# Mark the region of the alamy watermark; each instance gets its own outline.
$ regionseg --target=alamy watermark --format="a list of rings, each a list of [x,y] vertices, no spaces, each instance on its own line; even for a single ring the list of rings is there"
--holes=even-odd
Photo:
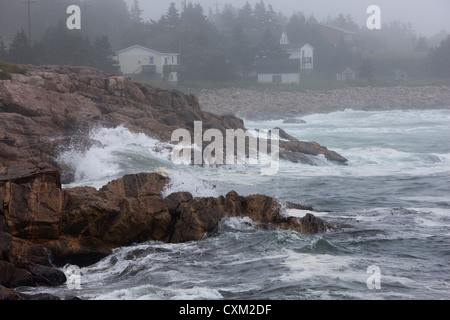
[[[371,274],[366,281],[367,287],[370,290],[380,290],[381,288],[381,271],[380,267],[375,265],[372,265],[367,268],[366,273]]]
[[[69,265],[71,266],[67,267],[65,271],[67,280],[66,281],[67,288],[70,290],[80,290],[81,288],[81,271],[79,267],[74,265]]]
[[[366,25],[369,30],[380,30],[381,28],[381,9],[379,6],[375,5],[371,5],[366,9],[367,14],[371,14],[370,15],[366,22]]]
[[[265,130],[260,130],[226,129],[225,138],[222,131],[215,129],[209,129],[203,132],[203,123],[200,121],[194,121],[194,127],[193,138],[190,131],[186,129],[178,129],[173,132],[171,138],[172,142],[179,142],[173,149],[171,157],[173,163],[177,164],[194,165],[236,165],[261,165],[261,175],[274,175],[278,173],[279,167],[279,129]],[[203,148],[203,142],[207,142],[210,144]],[[268,151],[270,145],[270,154]]]

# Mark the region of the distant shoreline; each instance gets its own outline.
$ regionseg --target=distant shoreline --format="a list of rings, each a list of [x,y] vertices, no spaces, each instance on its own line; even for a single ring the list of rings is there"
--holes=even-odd
[[[407,87],[403,86],[391,87],[351,87],[331,90],[299,92],[241,89],[237,88],[209,89],[201,90],[198,96],[202,110],[218,114],[233,114],[246,119],[256,120],[285,119],[300,117],[304,115],[318,113],[328,113],[347,109],[373,111],[424,109],[450,109],[450,85],[438,86]]]

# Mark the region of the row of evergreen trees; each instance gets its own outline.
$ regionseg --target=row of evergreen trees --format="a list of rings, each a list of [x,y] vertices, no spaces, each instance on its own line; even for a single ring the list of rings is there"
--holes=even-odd
[[[279,41],[282,31],[286,30],[292,43],[310,43],[315,49],[315,70],[334,73],[348,66],[357,68],[364,63],[361,53],[355,53],[352,47],[343,41],[335,46],[329,44],[323,38],[319,28],[319,22],[312,16],[306,17],[302,12],[297,12],[288,17],[276,12],[271,5],[267,5],[261,0],[252,7],[248,2],[242,8],[236,8],[229,4],[224,5],[221,10],[205,12],[199,4],[188,3],[179,9],[175,3],[171,3],[166,11],[158,21],[144,21],[138,0],[134,1],[131,10],[127,10],[123,0],[87,0],[89,11],[84,12],[83,27],[81,31],[68,30],[63,23],[52,23],[50,14],[45,23],[54,26],[38,33],[34,31],[34,39],[30,42],[23,30],[17,33],[7,45],[0,40],[0,58],[15,63],[88,65],[113,73],[117,71],[112,60],[115,51],[137,44],[147,47],[161,48],[180,53],[183,70],[182,78],[186,80],[227,81],[235,80],[248,74],[257,59],[265,57],[285,57],[284,52],[280,49]],[[352,16],[340,14],[337,18],[328,18],[327,23],[356,32],[356,45],[368,51],[382,50],[391,51],[391,43],[401,44],[402,50],[430,51],[424,38],[417,39],[411,26],[392,22],[384,25],[382,33],[368,32],[353,22]],[[448,44],[444,41],[439,48],[433,50],[428,60],[434,75],[450,76],[450,72],[446,68],[450,55],[447,48]],[[38,7],[48,6],[49,10],[53,7],[50,0],[41,0]],[[9,6],[17,6],[16,11],[20,6],[15,2],[7,2]],[[72,0],[83,7],[81,0]],[[0,21],[0,25],[5,31],[4,21]]]
[[[81,65],[94,67],[109,73],[114,73],[118,71],[113,60],[114,53],[107,37],[105,36],[98,36],[92,42],[86,37],[75,31],[69,31],[63,24],[57,27],[49,28],[41,40],[31,43],[27,35],[23,29],[16,34],[8,47],[2,42],[0,42],[0,60],[5,60],[12,63],[21,64],[50,65],[48,64],[63,65]]]

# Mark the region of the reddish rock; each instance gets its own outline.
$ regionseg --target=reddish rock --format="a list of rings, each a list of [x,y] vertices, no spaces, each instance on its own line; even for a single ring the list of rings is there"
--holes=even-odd
[[[60,176],[59,172],[53,168],[45,167],[35,167],[27,166],[25,167],[13,167],[0,169],[0,204],[2,208],[2,212],[9,231],[14,236],[29,239],[55,239],[59,237],[59,227],[62,209],[62,194]]]
[[[92,264],[111,253],[113,248],[151,240],[177,243],[198,240],[218,230],[219,222],[226,217],[249,217],[262,228],[279,228],[293,230],[304,233],[324,232],[331,226],[310,214],[302,219],[284,217],[281,204],[275,199],[264,195],[240,196],[234,191],[217,198],[194,198],[190,193],[174,193],[163,199],[162,193],[170,179],[156,173],[145,173],[130,175],[110,182],[99,190],[87,187],[61,190],[60,173],[49,166],[23,166],[2,169],[0,179],[0,217],[4,220],[0,237],[0,285],[7,287],[45,285],[53,286],[63,284],[66,280],[64,274],[50,263],[64,264],[69,263],[85,266]],[[8,291],[3,291],[3,296],[14,298]],[[45,299],[53,297],[38,296],[37,299]]]
[[[307,215],[305,218],[299,219],[292,217],[287,217],[283,214],[281,205],[276,199],[262,195],[253,195],[246,197],[239,196],[236,192],[232,191],[226,197],[210,198],[194,198],[188,193],[175,193],[170,195],[164,200],[175,223],[174,223],[169,242],[182,242],[199,240],[207,234],[217,231],[219,223],[224,217],[248,217],[258,224],[261,228],[281,228],[287,230],[292,230],[304,233],[313,233],[324,232],[333,226],[322,220],[311,215]]]
[[[167,230],[171,223],[171,217],[167,208],[164,204],[161,194],[164,187],[168,180],[164,177],[155,173],[146,174],[129,175],[111,182],[98,191],[92,188],[65,189],[64,219],[62,227],[65,234],[72,235],[92,236],[117,246],[129,245],[134,242],[140,242],[148,240],[163,240],[167,235]]]

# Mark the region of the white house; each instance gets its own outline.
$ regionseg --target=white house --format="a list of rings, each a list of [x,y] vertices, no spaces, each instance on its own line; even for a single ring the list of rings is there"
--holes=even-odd
[[[116,59],[120,67],[122,74],[126,76],[137,78],[151,79],[176,83],[178,82],[179,70],[179,55],[180,54],[158,49],[151,49],[137,45],[135,45],[128,48],[121,50],[116,53]]]
[[[288,36],[286,31],[284,31],[280,39],[280,45],[283,50],[289,55],[289,59],[300,59],[301,63],[300,67],[303,72],[309,73],[313,71],[314,67],[314,47],[307,43],[296,45],[291,43]]]
[[[257,75],[259,83],[293,83],[298,84],[300,81],[300,59],[262,59],[257,61],[256,66]]]
[[[280,41],[280,47],[288,54],[288,58],[280,59],[266,59],[258,60],[256,64],[256,69],[258,81],[260,83],[293,83],[297,84],[300,83],[300,78],[301,74],[311,74],[314,68],[314,47],[307,43],[299,45],[291,44],[286,31],[284,31],[281,36]]]

